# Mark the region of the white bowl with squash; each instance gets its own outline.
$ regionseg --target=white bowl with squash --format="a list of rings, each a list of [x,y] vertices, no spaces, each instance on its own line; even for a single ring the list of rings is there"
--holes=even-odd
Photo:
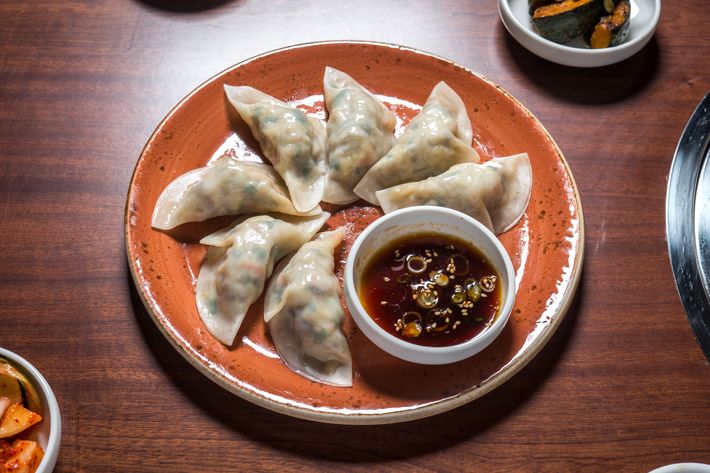
[[[33,365],[23,358],[8,350],[0,348],[0,471],[11,471],[15,473],[48,473],[52,471],[57,461],[61,438],[61,417],[57,401],[47,381]]]
[[[535,55],[559,64],[576,67],[600,67],[620,62],[639,52],[651,39],[658,25],[661,9],[661,0],[498,0],[499,14],[505,27],[514,39]]]

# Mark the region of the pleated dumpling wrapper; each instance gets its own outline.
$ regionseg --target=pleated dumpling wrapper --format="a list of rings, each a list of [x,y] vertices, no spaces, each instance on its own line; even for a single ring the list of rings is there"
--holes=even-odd
[[[389,151],[394,142],[395,116],[383,103],[346,73],[326,66],[324,77],[324,96],[329,115],[327,129],[328,172],[323,200],[330,203],[343,205],[353,202],[359,198],[352,190],[370,168],[374,164]]]
[[[376,192],[402,183],[418,181],[442,173],[455,164],[480,161],[479,155],[471,146],[473,134],[469,118],[462,100],[446,83],[440,82],[434,88],[419,114],[411,120],[408,127],[387,154],[373,165],[354,189],[355,193],[370,203],[378,204]]]
[[[290,260],[282,262],[274,273],[266,292],[264,314],[275,346],[285,364],[293,371],[309,379],[330,385],[347,387],[352,386],[352,359],[347,340],[341,330],[345,316],[339,298],[341,289],[334,272],[334,250],[342,241],[346,229],[341,228],[319,234],[314,240],[303,245]]]
[[[152,216],[152,226],[157,229],[168,230],[188,222],[200,222],[214,217],[252,213],[262,214],[275,212],[294,215],[320,215],[321,209],[317,207],[306,213],[299,212],[292,204],[286,186],[272,166],[258,163],[243,162],[230,155],[223,155],[210,165],[190,171],[173,180],[163,191],[159,197]]]
[[[211,246],[202,265],[197,281],[196,294],[196,303],[199,314],[208,331],[223,344],[231,346],[248,309],[261,295],[267,278],[271,275],[275,264],[286,255],[295,251],[312,238],[328,219],[331,214],[324,212],[316,216],[300,217],[280,215],[264,215],[239,219],[226,228],[205,237],[199,242]]]
[[[308,212],[319,204],[323,196],[327,168],[326,153],[326,129],[321,121],[286,103],[249,86],[232,86],[224,85],[227,98],[250,128],[261,147],[263,153],[283,179],[289,191],[294,207],[300,212]]]
[[[482,164],[466,163],[452,166],[449,170],[437,176],[418,182],[407,183],[377,192],[378,200],[386,213],[402,208],[420,205],[437,205],[460,211],[476,219],[496,234],[503,233],[515,225],[525,212],[529,202],[532,186],[532,172],[527,152],[507,157],[495,158]]]

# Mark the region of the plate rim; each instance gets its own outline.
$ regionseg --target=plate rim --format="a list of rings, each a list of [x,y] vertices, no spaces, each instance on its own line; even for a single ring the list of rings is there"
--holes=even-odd
[[[202,374],[221,387],[247,401],[275,412],[302,419],[324,423],[348,425],[378,425],[404,422],[428,417],[454,409],[484,396],[512,378],[535,357],[557,331],[571,306],[581,278],[585,249],[585,227],[583,209],[578,187],[568,163],[559,147],[549,132],[533,113],[517,99],[499,85],[482,75],[449,59],[416,48],[384,42],[352,40],[332,40],[300,43],[271,50],[248,58],[224,69],[206,79],[175,104],[155,128],[143,147],[134,167],[130,180],[124,208],[124,241],[128,265],[134,285],[144,307],[159,330],[177,352]],[[373,413],[347,413],[336,411],[319,411],[292,404],[281,403],[235,385],[212,371],[179,344],[175,336],[169,332],[152,306],[147,300],[133,264],[130,244],[131,214],[130,204],[139,165],[166,123],[193,96],[218,78],[242,66],[264,57],[291,50],[323,45],[339,45],[367,45],[405,51],[430,57],[456,67],[482,80],[495,88],[511,100],[541,128],[547,141],[551,143],[563,165],[572,187],[578,216],[578,243],[569,284],[562,296],[562,303],[540,335],[509,364],[491,375],[496,377],[492,381],[473,386],[457,395],[436,400],[427,404],[407,407],[393,412]]]

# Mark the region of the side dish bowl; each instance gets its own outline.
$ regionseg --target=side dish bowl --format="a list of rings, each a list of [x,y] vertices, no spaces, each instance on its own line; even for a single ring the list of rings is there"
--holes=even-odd
[[[540,36],[533,27],[528,8],[528,0],[498,0],[499,13],[504,26],[515,40],[535,55],[559,64],[577,67],[599,67],[623,61],[640,51],[649,41],[655,32],[660,17],[661,5],[660,0],[631,0],[631,17],[627,39],[617,46],[601,49],[591,49],[586,47],[581,39],[576,39],[569,43],[559,44],[548,40]]]
[[[36,472],[41,473],[48,473],[52,472],[57,462],[61,440],[61,419],[59,407],[55,396],[49,384],[39,371],[30,363],[20,356],[8,350],[0,348],[0,357],[5,359],[24,375],[32,386],[36,389],[40,399],[42,421],[33,427],[24,438],[37,441],[44,451],[44,456]]]
[[[354,321],[360,329],[373,343],[386,352],[401,359],[419,364],[436,365],[452,363],[466,359],[482,351],[501,333],[509,318],[515,298],[515,276],[512,263],[506,251],[493,233],[476,220],[458,211],[436,206],[418,206],[399,210],[386,215],[373,223],[363,231],[355,241],[348,256],[344,273],[344,288],[346,303]],[[426,346],[415,344],[393,336],[375,322],[368,313],[360,298],[361,276],[373,256],[390,243],[405,236],[419,233],[434,233],[465,240],[478,249],[497,271],[502,284],[500,307],[491,325],[471,339],[451,346]]]
[[[650,473],[710,473],[710,465],[701,463],[677,463],[660,467],[649,472]]]

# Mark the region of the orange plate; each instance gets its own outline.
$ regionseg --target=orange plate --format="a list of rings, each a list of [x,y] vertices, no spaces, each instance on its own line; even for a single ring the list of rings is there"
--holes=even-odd
[[[505,382],[531,359],[555,332],[570,304],[581,273],[584,234],[581,204],[571,172],[555,142],[531,113],[512,96],[488,80],[456,64],[422,52],[390,45],[358,42],[329,42],[291,47],[252,58],[221,73],[201,85],[174,108],[151,136],[136,166],[128,194],[125,217],[126,246],[132,274],[148,312],[174,348],[205,375],[228,390],[260,406],[298,417],[331,423],[370,424],[398,422],[429,416],[470,402]],[[221,345],[206,331],[195,308],[195,283],[206,248],[196,243],[198,238],[226,223],[228,219],[185,225],[168,234],[153,230],[150,224],[154,206],[162,190],[178,176],[232,149],[243,159],[262,160],[259,148],[248,128],[224,98],[223,84],[252,86],[324,118],[322,88],[324,67],[329,65],[346,72],[383,99],[399,118],[397,133],[418,110],[438,80],[445,80],[465,101],[475,131],[474,145],[484,159],[527,151],[533,167],[533,189],[529,207],[517,226],[499,237],[513,260],[519,289],[510,322],[498,339],[483,352],[465,361],[446,366],[430,367],[404,362],[383,353],[361,334],[348,315],[344,327],[354,359],[353,388],[337,388],[309,381],[288,370],[275,351],[262,318],[263,298],[252,306],[231,349]],[[342,210],[323,206],[334,213],[329,222],[331,228],[346,222],[353,223],[344,243],[336,253],[336,272],[341,276],[347,252],[358,233],[382,212],[359,202]]]

